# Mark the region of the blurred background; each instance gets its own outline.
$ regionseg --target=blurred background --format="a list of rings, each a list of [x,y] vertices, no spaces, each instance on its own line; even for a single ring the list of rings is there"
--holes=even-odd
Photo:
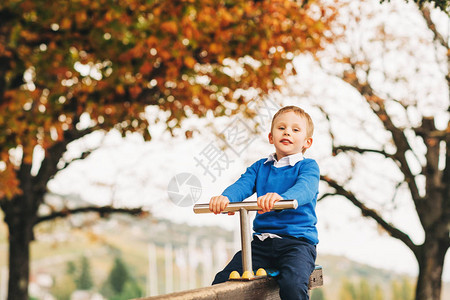
[[[321,169],[321,184],[317,207],[319,239],[317,264],[324,266],[324,286],[313,291],[311,299],[400,299],[450,299],[450,263],[447,252],[450,245],[449,62],[449,10],[447,1],[331,1],[111,1],[6,1],[0,4],[0,201],[2,221],[0,225],[0,299],[128,299],[158,295],[207,286],[240,247],[238,216],[193,214],[193,203],[206,203],[236,180],[253,162],[274,152],[267,139],[273,114],[284,105],[299,105],[311,115],[315,125],[313,145],[304,155],[317,160]]]

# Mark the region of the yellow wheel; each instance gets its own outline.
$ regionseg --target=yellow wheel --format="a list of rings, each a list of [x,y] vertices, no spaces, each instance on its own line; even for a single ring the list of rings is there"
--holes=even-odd
[[[238,279],[240,278],[240,274],[236,271],[232,271],[229,276],[229,279]]]
[[[254,275],[253,271],[245,271],[242,276],[243,279],[250,279],[254,277]]]
[[[259,268],[256,273],[256,276],[267,276],[267,271],[266,273],[265,269],[261,268]]]

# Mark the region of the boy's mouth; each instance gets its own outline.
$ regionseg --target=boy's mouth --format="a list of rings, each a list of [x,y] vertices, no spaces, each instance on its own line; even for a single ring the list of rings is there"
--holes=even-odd
[[[289,140],[287,139],[283,139],[279,141],[281,142],[279,143],[285,144],[283,145],[291,144],[293,143]]]

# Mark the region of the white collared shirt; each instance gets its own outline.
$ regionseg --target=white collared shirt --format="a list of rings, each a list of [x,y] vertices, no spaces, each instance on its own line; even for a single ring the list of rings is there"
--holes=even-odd
[[[298,162],[304,159],[303,154],[302,152],[298,153],[283,157],[283,158],[278,161],[276,159],[276,153],[274,153],[270,154],[264,164],[269,162],[274,161],[274,167],[278,168],[290,165],[291,166],[293,166]],[[275,234],[269,233],[263,233],[261,234],[257,234],[256,237],[257,237],[262,241],[263,241],[268,238],[281,238],[281,237]]]
[[[298,152],[300,153],[293,154],[282,158],[278,161],[276,158],[276,153],[274,153],[270,154],[264,164],[269,162],[274,161],[274,167],[278,168],[290,165],[291,166],[293,166],[298,162],[304,159],[303,154],[304,153]]]

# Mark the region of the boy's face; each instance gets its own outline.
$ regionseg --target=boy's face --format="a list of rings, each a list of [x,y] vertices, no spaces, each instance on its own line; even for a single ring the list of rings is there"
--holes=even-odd
[[[275,146],[277,161],[286,156],[302,152],[312,145],[312,138],[307,136],[307,124],[306,120],[291,110],[280,115],[274,120],[272,132],[269,135],[269,142]]]

